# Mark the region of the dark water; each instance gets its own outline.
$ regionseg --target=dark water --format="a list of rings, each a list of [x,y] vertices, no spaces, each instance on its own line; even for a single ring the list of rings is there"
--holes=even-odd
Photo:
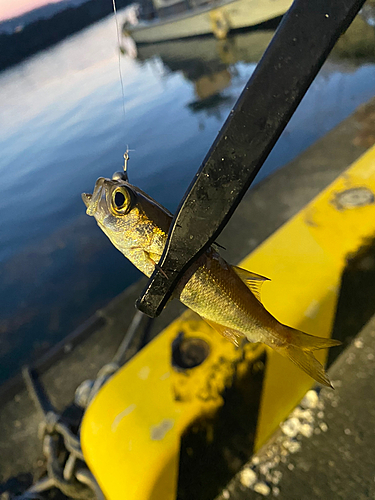
[[[241,33],[222,43],[210,38],[161,45],[141,49],[138,60],[121,57],[125,102],[124,117],[117,59],[115,24],[111,17],[0,75],[0,232],[1,236],[0,259],[0,382],[15,373],[22,364],[38,356],[139,277],[139,273],[110,243],[97,227],[93,219],[86,216],[80,193],[92,191],[97,176],[110,176],[121,167],[123,153],[128,145],[133,150],[129,167],[131,180],[173,211],[272,36],[272,32]],[[336,57],[326,63],[262,170],[259,180],[281,167],[346,117],[360,104],[375,95],[375,63],[356,64]]]

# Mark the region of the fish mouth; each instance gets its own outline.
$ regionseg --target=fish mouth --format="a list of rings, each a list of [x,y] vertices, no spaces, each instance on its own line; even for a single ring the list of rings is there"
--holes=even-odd
[[[90,216],[94,216],[98,206],[98,204],[102,197],[103,193],[104,184],[106,179],[101,176],[96,182],[94,189],[93,194],[85,193],[82,194],[82,199],[85,204],[87,208],[86,213]]]
[[[86,193],[82,193],[82,195],[81,196],[84,203],[87,208],[89,207],[91,199],[92,199],[92,194]]]

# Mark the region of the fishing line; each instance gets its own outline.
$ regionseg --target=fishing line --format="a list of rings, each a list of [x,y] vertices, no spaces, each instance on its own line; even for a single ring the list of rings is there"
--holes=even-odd
[[[124,88],[121,67],[121,53],[120,48],[121,44],[120,37],[120,33],[118,21],[116,5],[115,0],[112,0],[112,2],[114,14],[115,19],[117,36],[118,46],[118,67],[121,86],[122,94],[122,100],[124,119],[126,119],[125,101]]]

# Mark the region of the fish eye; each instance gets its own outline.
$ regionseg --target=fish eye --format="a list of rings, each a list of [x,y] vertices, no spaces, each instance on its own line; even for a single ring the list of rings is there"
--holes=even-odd
[[[125,214],[127,211],[129,207],[130,203],[130,196],[125,188],[119,188],[115,190],[114,190],[112,194],[112,204],[113,210],[117,213]]]
[[[123,193],[119,191],[117,193],[116,191],[114,198],[114,202],[117,208],[123,208],[124,202],[125,204],[126,199]]]

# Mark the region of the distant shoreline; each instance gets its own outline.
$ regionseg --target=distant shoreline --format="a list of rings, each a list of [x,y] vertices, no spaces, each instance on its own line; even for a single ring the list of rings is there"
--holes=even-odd
[[[21,62],[30,56],[57,43],[75,33],[94,23],[108,15],[112,12],[112,6],[111,2],[104,2],[101,0],[90,0],[78,6],[66,8],[66,9],[57,13],[48,19],[42,19],[29,23],[20,30],[9,34],[4,33],[0,35],[0,71],[4,70]],[[116,0],[117,8],[122,8],[130,4],[133,0]]]

